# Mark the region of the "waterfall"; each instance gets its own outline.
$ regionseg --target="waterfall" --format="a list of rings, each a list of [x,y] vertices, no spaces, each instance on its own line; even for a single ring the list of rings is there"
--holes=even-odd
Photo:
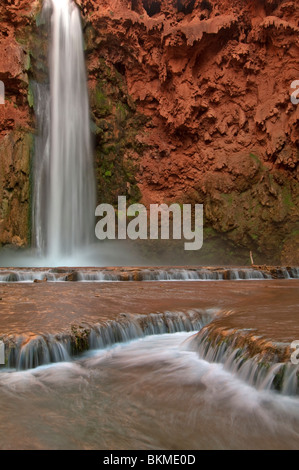
[[[123,313],[115,320],[110,320],[94,324],[73,325],[70,331],[56,334],[22,335],[11,335],[3,338],[6,346],[5,351],[5,366],[1,371],[13,369],[18,370],[26,370],[53,363],[69,361],[79,358],[82,353],[93,350],[102,350],[119,343],[126,343],[146,336],[170,334],[181,332],[199,332],[189,337],[185,344],[185,350],[196,351],[200,359],[210,363],[218,363],[234,377],[238,378],[259,390],[272,390],[285,395],[299,396],[299,366],[284,362],[258,354],[251,357],[246,346],[238,348],[235,343],[236,337],[233,332],[224,340],[218,337],[214,340],[210,336],[210,329],[205,326],[211,324],[219,314],[219,310],[194,308],[186,311],[168,311],[146,315],[142,314],[127,314]]]
[[[275,357],[270,360],[267,356],[260,353],[256,353],[251,357],[248,346],[237,347],[235,343],[239,333],[232,332],[224,338],[220,336],[211,337],[209,328],[201,330],[196,336],[190,338],[189,345],[191,350],[197,351],[199,357],[210,363],[218,363],[222,364],[224,369],[237,376],[244,381],[260,390],[274,390],[286,395],[299,395],[299,366],[295,365],[290,362],[281,362]]]
[[[138,315],[122,314],[118,319],[100,323],[93,325],[73,326],[72,331],[68,333],[35,335],[23,336],[17,336],[13,335],[4,339],[6,346],[6,365],[10,368],[15,368],[19,371],[37,367],[42,365],[64,361],[71,361],[72,356],[91,349],[104,349],[114,344],[126,342],[149,335],[154,335],[170,333],[198,331],[215,317],[217,312],[211,309],[193,309],[185,312],[180,311],[159,313],[147,315]]]
[[[73,269],[68,268],[58,269],[17,269],[19,270],[8,268],[0,269],[0,283],[15,282],[31,282],[44,280],[52,282],[70,281],[79,282],[100,282],[137,281],[214,281],[233,280],[237,281],[260,280],[285,279],[299,279],[299,268],[293,267],[287,268],[273,268],[271,273],[261,270],[260,271],[247,268],[238,269],[222,268],[151,268],[129,269],[125,268],[113,269],[93,269],[87,268],[83,269],[79,268]]]
[[[34,173],[35,183],[33,226],[35,243],[41,254],[46,256],[56,264],[64,257],[72,257],[91,242],[94,231],[95,185],[91,144],[88,93],[83,50],[83,37],[79,9],[72,0],[46,0],[43,8],[51,13],[51,35],[49,69],[50,88],[38,86],[35,95],[37,102],[35,106],[38,123],[39,135],[36,147],[36,160]]]

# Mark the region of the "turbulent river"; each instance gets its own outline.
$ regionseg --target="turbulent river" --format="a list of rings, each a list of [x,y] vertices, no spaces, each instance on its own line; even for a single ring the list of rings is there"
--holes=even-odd
[[[42,17],[49,23],[49,81],[33,84],[34,108],[38,125],[33,170],[32,227],[34,250],[1,253],[0,272],[1,348],[7,348],[1,359],[0,382],[0,449],[171,449],[296,449],[299,445],[299,371],[288,364],[284,373],[269,377],[281,393],[255,386],[255,371],[264,378],[256,363],[234,351],[234,344],[211,345],[208,337],[196,347],[191,339],[201,327],[221,312],[225,320],[218,319],[219,336],[227,327],[238,336],[240,331],[254,331],[251,343],[240,345],[246,355],[256,338],[264,335],[275,343],[274,352],[282,345],[286,348],[299,334],[297,316],[299,301],[299,267],[270,267],[264,266],[217,268],[120,268],[133,263],[133,250],[122,245],[94,245],[95,183],[90,133],[90,119],[80,11],[72,0],[45,0]],[[264,354],[266,373],[281,365],[277,356],[272,364]],[[232,354],[236,354],[229,367],[221,360]],[[89,266],[100,266],[104,268],[66,268],[62,266]],[[149,264],[156,265],[155,254],[152,249]],[[202,324],[196,316],[199,310],[203,312]],[[138,254],[138,265],[146,264]],[[26,266],[26,270],[6,266]],[[171,251],[171,264],[176,261]],[[106,266],[121,266],[117,270]]]
[[[189,348],[190,340],[194,333],[181,333],[147,336],[127,343],[117,344],[107,349],[90,351],[75,361],[58,363],[25,371],[2,371],[0,390],[0,423],[1,435],[0,448],[7,449],[216,449],[268,449],[299,448],[299,398],[283,396],[272,391],[259,391],[242,381],[218,364],[207,362]]]

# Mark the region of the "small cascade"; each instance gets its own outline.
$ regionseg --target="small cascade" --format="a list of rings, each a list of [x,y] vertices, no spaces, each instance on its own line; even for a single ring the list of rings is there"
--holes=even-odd
[[[185,312],[165,312],[161,314],[139,315],[122,314],[119,321],[114,320],[99,324],[73,327],[69,334],[47,335],[39,335],[27,338],[21,337],[5,339],[6,349],[6,364],[10,369],[25,370],[52,363],[70,361],[72,356],[77,355],[85,351],[95,349],[102,349],[117,343],[122,343],[146,336],[170,333],[199,331],[217,315],[216,311],[196,309]]]
[[[48,271],[10,271],[12,272],[8,272],[1,274],[0,275],[0,282],[8,283],[9,282],[32,282],[37,281],[35,280],[41,281],[45,280],[53,282],[57,280],[55,274]]]
[[[299,267],[294,267],[290,269],[290,277],[293,278],[299,278]]]
[[[237,347],[237,342],[240,332],[230,331],[224,336],[218,334],[215,338],[211,337],[211,331],[207,328],[200,332],[196,336],[191,338],[189,345],[192,350],[196,350],[200,357],[210,363],[220,363],[228,371],[237,376],[242,380],[252,386],[260,390],[274,390],[286,395],[299,395],[299,365],[295,365],[290,362],[281,362],[279,356],[275,356],[269,357],[269,354],[257,353],[253,356],[250,353],[248,344],[241,347]]]
[[[120,273],[116,273],[102,272],[101,271],[95,272],[78,272],[73,273],[73,278],[72,280],[76,281],[87,282],[96,282],[107,281],[105,282],[112,281],[119,281],[123,280],[121,275]],[[133,280],[130,275],[127,280]]]
[[[267,271],[248,268],[159,268],[130,268],[110,269],[90,270],[86,269],[82,270],[80,269],[70,270],[66,268],[64,271],[54,269],[42,270],[7,269],[0,271],[0,282],[33,282],[36,280],[46,280],[52,282],[70,281],[85,282],[107,282],[130,281],[192,281],[247,280],[288,279],[299,279],[299,268],[280,268],[272,268]]]
[[[70,343],[67,338],[61,339],[63,338],[57,339],[53,336],[49,335],[50,336],[38,336],[21,345],[21,346],[18,350],[13,352],[8,358],[8,367],[15,367],[20,370],[25,370],[37,367],[40,365],[65,361],[70,361]]]

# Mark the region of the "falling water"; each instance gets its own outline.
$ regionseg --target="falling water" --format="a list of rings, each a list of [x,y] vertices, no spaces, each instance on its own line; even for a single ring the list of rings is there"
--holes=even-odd
[[[83,336],[84,336],[83,342],[76,334],[75,329],[70,333],[59,334],[55,335],[49,334],[11,337],[6,340],[6,364],[10,367],[20,370],[33,368],[38,366],[62,361],[71,360],[71,356],[89,349],[103,349],[117,343],[127,342],[134,339],[149,335],[155,335],[159,334],[196,331],[200,329],[214,318],[216,313],[212,308],[205,311],[200,309],[193,309],[186,312],[171,312],[167,311],[162,314],[136,315],[122,314],[120,319],[116,321],[113,320],[90,326],[85,325]]]
[[[0,405],[0,449],[60,449],[129,450],[228,449],[298,449],[299,435],[299,415],[298,398],[280,395],[268,390],[256,390],[225,369],[221,365],[205,361],[188,348],[188,341],[194,332],[152,335],[113,345],[107,348],[89,352],[75,361],[67,361],[24,371],[1,370]]]
[[[240,332],[232,333],[224,340],[220,336],[216,338],[215,345],[210,335],[209,329],[200,332],[197,336],[193,337],[189,345],[191,349],[197,351],[200,357],[210,363],[219,363],[223,365],[224,369],[230,371],[234,376],[238,376],[239,378],[260,390],[275,390],[287,395],[299,395],[299,366],[286,362],[273,362],[267,361],[263,355],[257,353],[251,357],[246,346],[240,347],[236,347],[235,342]]]
[[[15,282],[33,282],[39,280],[44,280],[52,282],[72,281],[85,282],[107,282],[130,281],[211,281],[234,280],[239,281],[258,280],[281,279],[299,279],[299,267],[275,268],[270,272],[246,268],[239,269],[231,268],[189,268],[148,268],[132,269],[128,268],[112,269],[78,268],[74,269],[70,268],[36,269],[24,269],[0,268],[0,283]]]
[[[50,92],[47,100],[47,89],[38,86],[36,112],[39,123],[39,140],[36,147],[37,157],[35,172],[34,220],[33,222],[35,242],[40,252],[58,263],[65,256],[71,257],[90,243],[94,231],[93,222],[95,203],[95,186],[90,137],[88,96],[83,49],[83,38],[79,11],[73,0],[46,0],[44,6],[45,10],[51,11],[51,37],[49,71],[50,69]]]

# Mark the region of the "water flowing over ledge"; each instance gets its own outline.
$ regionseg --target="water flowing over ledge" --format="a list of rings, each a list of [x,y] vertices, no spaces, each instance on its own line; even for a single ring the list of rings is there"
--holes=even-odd
[[[169,333],[197,331],[216,317],[216,312],[211,310],[192,309],[185,312],[168,312],[146,315],[139,315],[121,314],[118,320],[109,321],[92,325],[73,325],[70,332],[53,335],[49,334],[22,336],[11,336],[3,337],[6,347],[5,357],[6,361],[6,367],[21,370],[31,369],[43,365],[65,361],[71,361],[71,358],[87,350],[102,349],[117,343],[127,342],[145,336]]]
[[[194,337],[189,340],[189,345],[191,349],[197,351],[200,357],[211,363],[218,363],[223,364],[224,369],[239,377],[242,380],[260,390],[274,390],[285,395],[299,395],[299,365],[292,364],[290,360],[291,354],[289,344],[271,342],[271,341],[260,336],[256,336],[250,329],[237,330],[218,328],[212,324],[205,327]]]
[[[291,364],[291,343],[299,337],[297,306],[299,302],[298,280],[289,279],[265,281],[223,282],[170,282],[166,284],[156,282],[84,283],[80,282],[2,283],[1,288],[1,309],[2,319],[0,337],[5,342],[6,367],[22,370],[61,361],[69,361],[88,349],[97,349],[132,340],[151,334],[200,331],[190,343],[191,352],[202,362],[208,361],[212,370],[216,361],[227,375],[259,388],[273,389],[287,395],[298,394],[298,367]]]
[[[288,396],[299,395],[299,366],[293,365],[290,361],[291,354],[289,344],[283,343],[277,343],[258,335],[250,328],[237,329],[218,327],[217,322],[233,312],[216,309],[190,309],[186,311],[169,311],[147,315],[121,314],[117,319],[94,324],[84,323],[70,326],[70,331],[56,334],[24,335],[7,335],[2,338],[5,344],[5,366],[1,369],[26,370],[41,366],[61,362],[70,362],[86,351],[104,349],[119,343],[124,343],[147,336],[183,332],[198,332],[186,341],[185,348],[198,352],[199,358],[211,363],[218,363],[223,365],[224,369],[248,384],[260,390],[272,390]]]
[[[66,268],[40,269],[36,268],[28,269],[22,269],[0,268],[0,282],[40,282],[44,281],[55,282],[69,281],[88,282],[98,282],[139,281],[151,281],[192,280],[197,281],[214,280],[253,280],[276,279],[299,279],[299,267],[265,267],[249,268],[243,267],[235,268],[225,267],[173,268],[165,267],[167,268],[105,268],[101,269],[91,268],[78,268],[74,269]]]

